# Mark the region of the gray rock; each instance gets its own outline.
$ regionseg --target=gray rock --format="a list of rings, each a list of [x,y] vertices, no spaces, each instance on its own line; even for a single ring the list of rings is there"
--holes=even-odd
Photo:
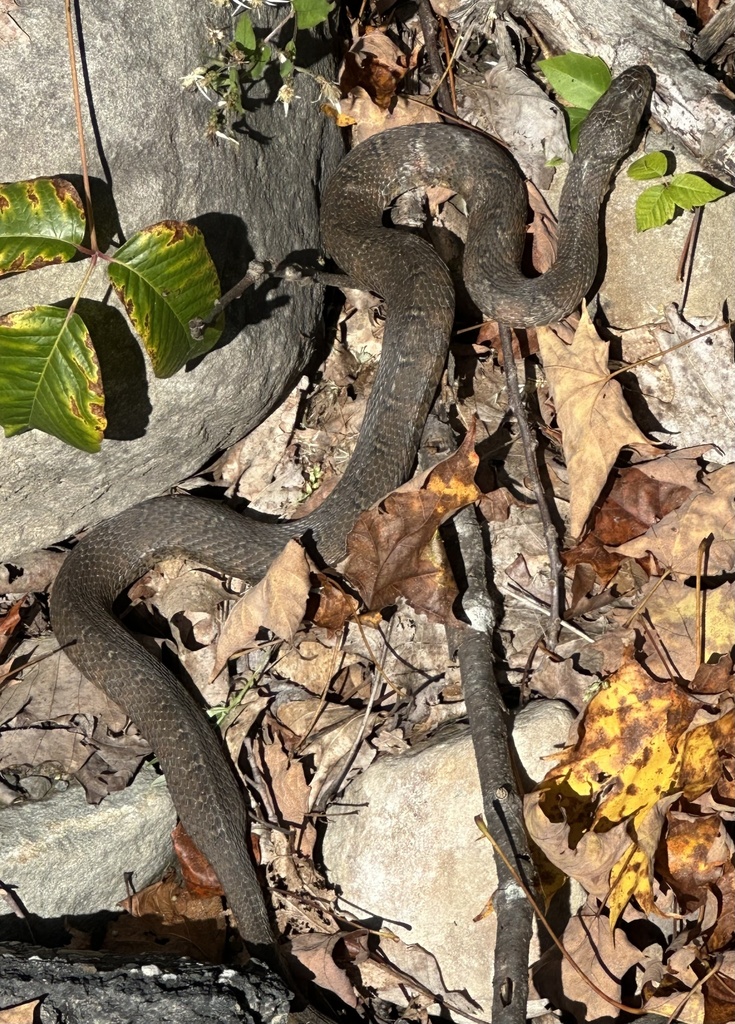
[[[184,958],[116,956],[106,953],[52,951],[10,943],[0,946],[0,1006],[11,1006],[39,1000],[34,1019],[44,1024],[143,1024],[247,1024],[254,1022],[286,1024],[289,1000],[281,981],[252,961],[246,968],[235,970],[192,963]]]
[[[667,225],[638,233],[635,224],[635,202],[641,191],[657,182],[632,180],[624,171],[619,173],[606,209],[605,228],[607,244],[607,260],[604,280],[600,289],[600,301],[610,324],[615,328],[624,329],[663,320],[664,309],[672,302],[681,302],[683,286],[677,279],[677,269],[691,223],[692,213],[683,212]],[[721,314],[724,302],[735,299],[735,237],[732,227],[735,210],[735,194],[730,194],[704,207],[697,242],[690,286],[686,299],[686,314],[711,320]],[[691,157],[677,155],[676,173],[703,170]],[[667,149],[666,143],[656,139],[655,148]]]
[[[374,926],[376,917],[408,944],[418,944],[436,957],[446,989],[465,992],[481,1006],[473,1015],[488,1021],[492,1002],[493,951],[495,942],[495,919],[492,913],[476,921],[497,885],[492,846],[481,838],[473,818],[482,812],[482,799],[469,730],[452,727],[402,755],[377,758],[344,792],[340,804],[351,811],[330,817],[322,850],[330,881],[339,889],[341,909]],[[565,743],[573,713],[561,701],[542,701],[518,714],[515,729],[523,731],[523,747],[531,752],[525,771],[536,776],[539,759]],[[422,974],[410,949],[386,942],[385,951],[390,960],[432,990],[432,973]],[[531,954],[532,962],[539,954],[539,940],[535,937]]]
[[[206,58],[208,28],[226,15],[206,0],[180,0],[142,5],[132,18],[126,0],[112,0],[83,9],[84,67],[93,103],[94,131],[86,111],[84,117],[93,193],[99,198],[98,233],[108,241],[115,230],[110,188],[124,236],[164,218],[194,220],[203,232],[226,289],[240,278],[252,257],[280,259],[294,251],[318,246],[318,198],[324,182],[338,162],[342,149],[338,131],[318,112],[316,84],[304,75],[298,80],[299,99],[287,113],[274,101],[279,77],[268,75],[246,98],[248,134],[241,136],[240,146],[206,141],[204,131],[210,108],[198,93],[182,91],[182,79]],[[293,286],[252,290],[236,304],[218,349],[170,380],[156,380],[115,299],[107,299],[106,273],[97,272],[79,309],[98,349],[106,394],[109,428],[100,455],[85,455],[36,430],[1,442],[0,511],[4,524],[0,558],[55,541],[160,491],[195,471],[210,454],[251,430],[291,387],[316,349],[322,294]],[[76,176],[80,170],[63,14],[52,0],[33,0],[13,12],[23,34],[0,47],[0,93],[17,99],[5,105],[0,133],[0,182],[47,175]],[[67,302],[78,289],[88,261],[8,277],[0,280],[0,315],[38,303]],[[318,31],[299,34],[299,63],[331,80],[335,74],[330,40]],[[251,15],[261,25],[283,16],[280,8],[265,7]]]
[[[139,890],[160,877],[173,860],[170,832],[176,824],[177,816],[166,787],[152,768],[144,767],[130,786],[109,796],[98,806],[88,805],[81,786],[74,785],[46,800],[3,807],[0,834],[0,880],[16,894],[28,912],[46,918],[88,914],[104,909],[119,910],[117,903],[128,895],[124,873],[132,872],[135,889]]]

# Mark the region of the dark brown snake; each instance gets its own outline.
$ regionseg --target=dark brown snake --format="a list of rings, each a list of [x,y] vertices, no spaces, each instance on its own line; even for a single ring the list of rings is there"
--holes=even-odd
[[[519,268],[524,244],[527,204],[524,186],[514,162],[500,146],[463,128],[441,124],[397,128],[367,140],[347,156],[325,190],[321,220],[324,247],[353,279],[385,299],[388,310],[381,360],[357,446],[340,484],[316,512],[296,522],[269,523],[241,516],[219,504],[189,497],[170,496],[149,500],[109,520],[82,539],[64,563],[53,588],[51,607],[54,630],[73,662],[123,708],[142,731],[160,760],[176,808],[188,833],[213,865],[245,940],[253,951],[278,964],[277,948],[264,898],[248,851],[246,806],[215,731],[189,692],[120,625],[111,608],[118,595],[156,562],[173,554],[186,554],[227,575],[257,581],[290,537],[310,535],[327,564],[340,559],[356,516],[405,480],[412,467],[425,420],[443,370],[454,313],[454,292],[448,271],[431,246],[414,235],[382,226],[384,211],[398,195],[414,187],[441,184],[464,196],[469,218],[463,275],[470,295],[487,318],[519,327],[557,322],[572,312],[590,289],[598,266],[598,214],[618,161],[628,152],[652,89],[649,69],[634,66],[617,77],[581,129],[578,149],[561,196],[557,262],[537,279],[525,279]]]

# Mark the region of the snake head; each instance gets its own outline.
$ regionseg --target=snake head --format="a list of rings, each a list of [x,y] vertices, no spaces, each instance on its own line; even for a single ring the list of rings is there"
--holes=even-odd
[[[616,155],[622,156],[629,150],[635,137],[640,121],[653,90],[653,78],[651,70],[642,64],[628,68],[615,78],[607,91],[595,104],[580,130],[576,159],[585,158],[594,162],[598,159],[607,161]]]

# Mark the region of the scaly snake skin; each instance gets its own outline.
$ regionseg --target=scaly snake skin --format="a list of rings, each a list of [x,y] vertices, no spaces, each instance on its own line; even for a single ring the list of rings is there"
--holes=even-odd
[[[296,522],[269,523],[238,515],[224,506],[194,498],[171,496],[149,500],[104,523],[81,540],[66,560],[53,587],[51,610],[55,632],[71,660],[130,716],[148,740],[161,763],[176,808],[184,826],[215,869],[247,944],[274,964],[279,962],[268,912],[248,851],[246,806],[215,731],[188,691],[120,625],[110,609],[121,592],[161,558],[175,554],[188,555],[225,574],[257,581],[291,536],[311,535],[326,563],[340,559],[356,516],[404,481],[412,468],[424,423],[445,363],[454,311],[454,292],[447,268],[429,245],[415,235],[382,227],[384,210],[400,193],[417,186],[444,185],[463,195],[469,220],[463,277],[474,301],[488,318],[519,327],[556,322],[572,312],[591,287],[598,266],[598,217],[616,165],[629,149],[651,91],[649,69],[637,66],[622,73],[595,107],[581,130],[578,149],[565,184],[560,205],[558,255],[555,265],[541,277],[527,280],[518,268],[524,246],[527,200],[517,167],[503,148],[466,129],[441,123],[397,128],[367,140],[347,156],[325,190],[321,222],[324,247],[351,277],[386,300],[388,311],[381,361],[355,452],[339,485],[316,512]]]

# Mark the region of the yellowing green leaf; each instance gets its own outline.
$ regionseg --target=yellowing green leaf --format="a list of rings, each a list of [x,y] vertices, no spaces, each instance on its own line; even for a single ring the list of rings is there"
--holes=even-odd
[[[189,328],[190,320],[207,315],[220,296],[218,277],[199,230],[186,222],[164,221],[135,234],[117,253],[109,268],[109,276],[149,354],[156,377],[172,376],[189,360],[210,350],[219,338],[224,320],[220,317],[216,325],[206,329],[201,340],[193,340]]]
[[[39,178],[0,185],[0,275],[35,269],[48,265],[66,262],[75,256],[85,234],[85,220],[83,206],[78,194],[69,182],[60,178]]]
[[[97,452],[106,424],[100,368],[86,326],[78,315],[56,307],[38,306],[0,316],[0,420],[8,437],[32,428],[40,429],[84,451]]]

